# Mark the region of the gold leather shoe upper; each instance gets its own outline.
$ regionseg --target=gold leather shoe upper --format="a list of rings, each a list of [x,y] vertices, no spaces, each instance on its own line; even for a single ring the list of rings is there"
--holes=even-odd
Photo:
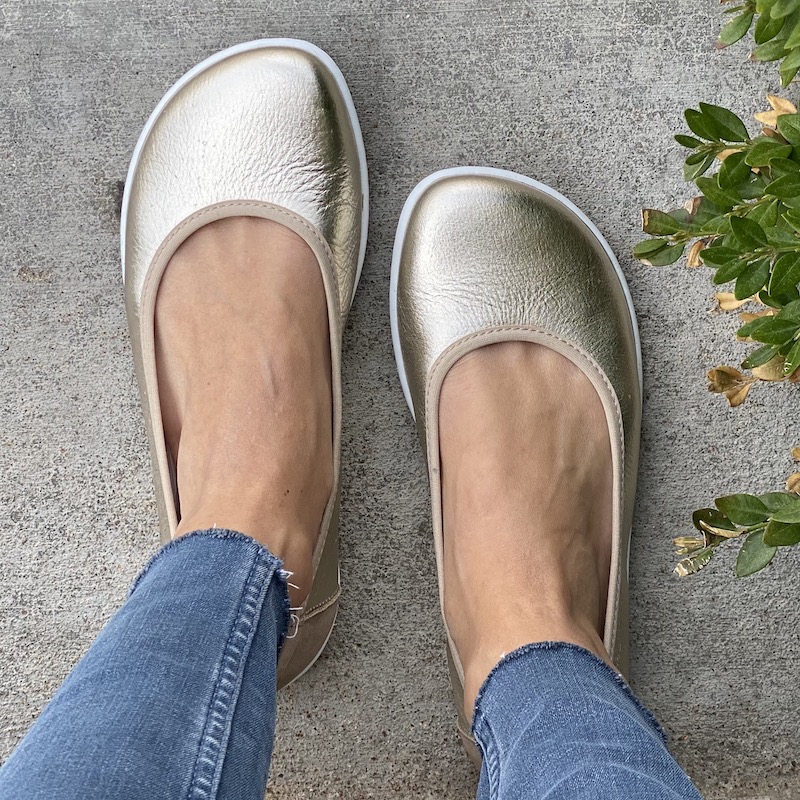
[[[154,310],[159,283],[170,258],[191,233],[214,220],[232,216],[256,216],[281,223],[302,237],[319,260],[328,308],[332,366],[334,453],[334,490],[327,507],[313,563],[314,584],[299,619],[312,635],[288,639],[280,657],[279,684],[287,683],[313,661],[332,627],[339,590],[337,530],[341,426],[341,336],[360,272],[366,243],[367,195],[366,166],[358,121],[343,77],[329,57],[311,44],[290,40],[265,40],[232,47],[196,66],[169,91],[153,113],[140,138],[131,163],[122,208],[122,260],[129,328],[153,463],[162,538],[170,538],[179,520],[173,466],[164,442],[154,352]]]
[[[144,280],[158,249],[174,229],[202,208],[229,201],[267,202],[289,211],[312,226],[329,246],[338,285],[340,314],[347,314],[353,294],[362,243],[363,166],[360,154],[360,134],[354,132],[347,101],[329,67],[312,51],[266,42],[241,52],[225,51],[219,60],[210,59],[160,106],[148,124],[127,180],[123,248],[124,276],[134,313]]]
[[[604,641],[620,670],[627,666],[627,562],[637,469],[641,410],[641,380],[638,337],[627,288],[610,250],[592,224],[564,198],[527,178],[499,170],[465,168],[440,172],[423,181],[406,203],[395,247],[392,278],[393,333],[399,371],[427,458],[432,491],[433,522],[442,595],[442,549],[438,411],[440,389],[448,369],[465,353],[492,342],[514,340],[534,341],[559,351],[579,366],[596,388],[606,411],[615,471],[613,551]],[[454,684],[462,679],[460,664],[451,642]],[[470,735],[463,714],[459,726],[464,737]]]

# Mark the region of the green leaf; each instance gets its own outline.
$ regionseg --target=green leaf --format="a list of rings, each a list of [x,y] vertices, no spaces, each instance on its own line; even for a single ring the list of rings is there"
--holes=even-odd
[[[724,189],[720,187],[716,178],[712,177],[700,177],[696,179],[696,183],[703,195],[716,205],[725,210],[729,209],[740,202],[740,198],[730,189]]]
[[[748,494],[734,494],[718,498],[714,501],[718,509],[734,524],[745,526],[750,526],[765,521],[769,516],[767,508],[758,497]]]
[[[783,368],[784,376],[791,377],[800,367],[800,340],[794,343],[785,357]]]
[[[779,295],[796,287],[800,280],[800,252],[782,254],[774,263],[769,284],[769,293],[772,295]]]
[[[674,263],[679,260],[683,253],[686,245],[682,243],[665,247],[659,251],[640,259],[645,264],[651,266],[666,266]]]
[[[787,503],[784,507],[772,513],[771,516],[774,521],[783,523],[800,524],[800,504],[795,503],[791,505]]]
[[[683,174],[686,181],[694,181],[698,176],[702,175],[713,165],[715,158],[713,154],[709,154],[706,158],[699,163],[695,164],[689,164],[685,163],[683,169]]]
[[[769,62],[778,60],[782,58],[786,52],[783,41],[777,40],[772,40],[758,46],[751,52],[751,59],[761,62]]]
[[[721,235],[730,233],[730,225],[728,217],[723,214],[720,214],[708,220],[701,225],[701,233],[706,234],[714,234]]]
[[[776,346],[767,345],[756,349],[743,361],[741,365],[743,369],[752,369],[756,367],[764,365],[777,355],[780,348]]]
[[[734,292],[736,300],[743,300],[750,297],[755,294],[763,288],[769,277],[770,266],[768,258],[749,263],[737,279]]]
[[[785,45],[787,49],[791,50],[799,46],[800,46],[800,22],[795,22],[788,35]]]
[[[735,189],[747,180],[752,174],[749,166],[745,162],[745,152],[739,152],[729,155],[723,162],[718,177],[718,182],[721,187]]]
[[[756,328],[754,332],[750,334],[751,338],[765,344],[778,345],[782,345],[791,340],[798,329],[798,324],[790,320],[780,318],[780,316],[774,316],[770,317],[766,317],[766,322]]]
[[[751,219],[736,217],[732,217],[730,221],[733,235],[739,244],[746,248],[753,250],[767,246],[767,238],[763,230],[759,224]]]
[[[783,176],[769,183],[765,188],[765,194],[771,195],[780,198],[790,198],[800,196],[800,174]]]
[[[740,40],[746,34],[749,29],[754,17],[753,13],[744,13],[735,17],[725,24],[721,30],[717,42],[717,47],[726,47]]]
[[[774,19],[767,13],[761,13],[756,23],[754,31],[754,39],[757,44],[762,44],[769,41],[777,36],[780,32],[784,25],[785,19],[783,18]]]
[[[792,493],[784,492],[773,492],[759,495],[759,498],[767,508],[769,512],[777,512],[790,507],[800,507],[800,496]]]
[[[738,554],[736,564],[736,577],[743,577],[753,574],[767,566],[774,556],[777,548],[767,545],[764,541],[764,531],[755,531],[748,536]]]
[[[704,533],[708,533],[710,528],[733,532],[737,531],[736,526],[721,512],[715,508],[703,508],[694,512],[692,516],[692,521],[695,528]]]
[[[786,319],[790,320],[800,325],[800,300],[795,300],[782,307],[777,316],[777,318]]]
[[[800,10],[800,0],[778,0],[771,6],[770,15],[773,19],[783,18],[799,10]]]
[[[681,145],[688,148],[694,149],[703,144],[702,140],[683,134],[679,134],[674,137],[676,142]]]
[[[800,232],[800,209],[789,209],[783,213],[783,219],[796,231]]]
[[[758,296],[760,301],[765,305],[773,308],[780,309],[783,305],[780,301],[775,298],[771,297],[766,290],[759,292]]]
[[[757,317],[739,328],[736,333],[737,337],[746,338],[751,337],[756,331],[770,320],[770,317]]]
[[[800,63],[789,63],[787,58],[778,68],[778,73],[781,77],[781,88],[785,89],[795,78],[800,67]]]
[[[770,182],[786,175],[797,174],[800,170],[800,166],[797,162],[787,158],[775,158],[770,163],[768,167],[768,177],[764,185],[766,185]]]
[[[768,525],[764,533],[764,540],[765,544],[773,547],[788,546],[792,546],[800,543],[800,524],[785,523],[773,520]]]
[[[757,167],[766,166],[773,160],[777,158],[787,158],[792,152],[792,146],[780,142],[765,136],[766,141],[760,141],[752,146],[745,156],[745,161],[748,165]]]
[[[701,251],[700,255],[704,263],[711,266],[721,266],[735,260],[740,259],[740,252],[734,249],[718,246],[708,247]]]
[[[800,113],[784,114],[777,117],[777,127],[779,132],[790,144],[795,145],[800,144]]]
[[[745,142],[749,140],[749,135],[746,127],[738,116],[724,107],[700,102],[699,108],[711,131],[724,140],[730,142]]]
[[[633,248],[633,255],[638,258],[657,253],[658,252],[666,247],[668,243],[666,239],[654,238],[638,242]]]
[[[717,269],[713,277],[713,284],[720,285],[727,283],[739,277],[746,267],[748,263],[746,259],[737,259],[722,265]]]
[[[800,208],[800,194],[788,197],[780,198],[783,204],[790,208]]]
[[[800,366],[800,339],[794,343],[786,355],[784,363],[784,375],[788,377],[794,373]]]
[[[694,109],[686,109],[684,115],[688,126],[692,132],[702,139],[712,141],[719,141],[719,137],[711,130],[710,121],[701,112]]]
[[[774,226],[778,219],[778,206],[780,201],[776,200],[772,200],[769,202],[756,205],[753,210],[748,213],[747,218],[755,221],[764,229],[768,229]]]
[[[697,151],[691,153],[685,160],[685,166],[692,166],[702,162],[708,157],[708,153],[701,151]]]
[[[781,84],[782,88],[786,88],[790,84],[797,74],[800,69],[800,49],[796,49],[789,52],[789,54],[782,62],[779,68],[779,73],[781,80]]]
[[[653,235],[667,235],[675,233],[681,230],[681,226],[667,213],[654,209],[644,209],[642,212],[642,228],[643,232]]]

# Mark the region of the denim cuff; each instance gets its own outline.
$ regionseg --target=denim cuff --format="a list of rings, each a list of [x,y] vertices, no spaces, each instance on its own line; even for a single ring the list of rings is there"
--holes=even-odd
[[[135,579],[128,593],[128,599],[133,595],[153,568],[172,557],[207,546],[209,542],[229,541],[231,549],[239,551],[241,557],[262,560],[272,572],[272,580],[276,582],[283,600],[284,617],[279,632],[279,650],[283,643],[288,631],[291,614],[291,605],[288,589],[288,574],[284,568],[282,560],[254,538],[234,530],[222,528],[212,528],[201,530],[197,530],[173,539],[162,546],[152,557]]]
[[[553,641],[544,641],[525,645],[505,655],[491,671],[481,686],[475,702],[471,734],[477,739],[485,722],[486,715],[489,711],[494,684],[503,680],[503,676],[513,679],[509,673],[514,663],[525,658],[529,666],[534,667],[534,674],[541,679],[541,683],[530,683],[528,690],[535,694],[538,688],[543,690],[551,688],[547,683],[552,664],[546,655],[555,655],[560,661],[559,668],[563,669],[565,662],[574,669],[574,674],[591,679],[618,693],[640,714],[644,721],[666,745],[668,740],[667,734],[654,716],[635,695],[622,675],[592,652],[574,643]]]

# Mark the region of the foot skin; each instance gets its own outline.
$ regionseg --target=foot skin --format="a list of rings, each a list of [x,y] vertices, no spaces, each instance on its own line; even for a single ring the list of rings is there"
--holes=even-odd
[[[299,606],[310,591],[312,556],[333,482],[331,370],[327,305],[317,258],[299,236],[279,224],[255,218],[239,217],[210,223],[189,237],[170,260],[160,286],[155,311],[156,357],[163,420],[167,445],[176,462],[181,517],[175,536],[213,527],[233,529],[255,538],[283,560],[292,577],[291,604]]]
[[[493,344],[467,354],[450,369],[442,388],[439,413],[443,504],[445,617],[465,671],[465,712],[471,720],[476,696],[484,680],[503,655],[529,643],[554,640],[580,644],[611,664],[602,639],[610,561],[613,481],[610,442],[602,403],[587,377],[566,358],[543,346],[521,342]]]

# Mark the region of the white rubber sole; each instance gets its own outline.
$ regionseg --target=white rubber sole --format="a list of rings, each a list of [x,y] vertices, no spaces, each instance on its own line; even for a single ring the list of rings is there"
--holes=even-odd
[[[251,41],[222,50],[201,62],[186,73],[167,91],[150,116],[136,144],[127,174],[121,210],[120,246],[123,282],[125,278],[125,253],[127,233],[127,220],[130,191],[144,146],[155,124],[171,100],[193,79],[208,69],[226,59],[252,50],[280,48],[290,48],[312,55],[324,65],[334,78],[343,97],[354,134],[360,164],[362,193],[363,199],[361,239],[356,278],[353,292],[353,296],[358,285],[365,257],[369,212],[369,193],[366,155],[360,126],[351,94],[341,71],[331,57],[320,48],[306,41],[288,38],[276,38]]]
[[[397,310],[397,292],[401,253],[411,214],[419,199],[429,187],[442,180],[456,176],[479,176],[503,178],[531,187],[555,199],[583,223],[604,249],[615,269],[626,299],[632,322],[636,351],[640,390],[643,385],[641,347],[637,321],[629,288],[616,256],[594,223],[572,202],[550,187],[526,176],[507,170],[485,167],[456,167],[435,172],[418,183],[409,196],[403,208],[398,225],[393,251],[390,284],[390,317],[393,346],[399,375],[406,402],[414,418],[415,414],[403,358],[399,332]]]

